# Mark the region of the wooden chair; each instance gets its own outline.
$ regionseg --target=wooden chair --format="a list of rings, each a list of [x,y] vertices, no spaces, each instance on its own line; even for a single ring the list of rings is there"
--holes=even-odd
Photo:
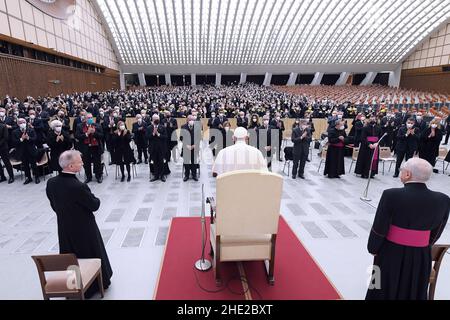
[[[383,167],[382,172],[384,176],[385,168],[385,162],[390,162],[389,171],[391,170],[392,164],[396,162],[396,158],[394,157],[392,157],[392,153],[390,147],[380,147],[379,150],[379,158],[382,163]]]
[[[429,282],[429,292],[428,294],[429,300],[434,300],[434,297],[437,280],[440,268],[441,263],[443,258],[450,247],[450,245],[433,245],[432,250],[432,260],[434,264],[431,271]]]
[[[327,150],[328,148],[326,145],[322,150],[321,154],[321,158],[317,172],[319,172],[321,167],[322,163],[326,161],[327,154]]]
[[[58,254],[54,255],[32,256],[37,268],[42,290],[43,296],[46,301],[51,298],[60,297],[85,299],[85,293],[95,280],[97,280],[102,299],[104,297],[104,293],[101,266],[101,259],[77,259],[74,254]]]
[[[358,147],[353,147],[352,155],[352,159],[349,170],[349,173],[351,173],[351,170],[354,162],[356,162],[358,158],[360,148]]]
[[[449,151],[444,147],[439,147],[439,153],[437,158],[436,159],[436,163],[438,162],[442,162],[443,173],[445,173],[445,169],[448,168],[448,164],[449,165],[448,163],[446,168],[444,168],[445,162],[446,157]]]
[[[221,282],[220,275],[220,263],[226,261],[255,261],[264,260],[268,281],[272,286],[274,283],[275,247],[277,234],[283,183],[283,177],[278,174],[256,170],[239,170],[219,175],[216,186],[217,202],[212,198],[208,198],[207,202],[211,204],[212,214],[214,211],[216,215],[212,220],[210,231],[210,239],[212,251],[214,256],[213,263],[215,279],[218,286]],[[243,194],[241,190],[247,190]]]

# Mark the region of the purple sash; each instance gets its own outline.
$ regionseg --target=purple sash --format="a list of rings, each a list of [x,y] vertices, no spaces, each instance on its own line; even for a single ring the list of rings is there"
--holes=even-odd
[[[344,147],[344,143],[341,141],[337,143],[331,143],[328,145],[335,147],[342,148]]]
[[[374,149],[373,148],[374,153],[372,165],[372,170],[377,170],[378,168],[378,147]],[[368,143],[369,142],[375,143],[378,142],[379,138],[376,136],[368,136],[367,139]]]
[[[388,233],[386,239],[394,243],[405,246],[414,247],[426,247],[429,245],[429,241],[431,232],[428,230],[417,230],[401,228],[395,225],[391,225]]]

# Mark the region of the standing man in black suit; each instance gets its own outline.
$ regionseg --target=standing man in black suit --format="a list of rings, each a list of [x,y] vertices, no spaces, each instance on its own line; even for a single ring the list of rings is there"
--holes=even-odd
[[[9,153],[8,140],[8,130],[7,126],[3,123],[0,123],[0,157],[2,160],[7,170],[9,177],[8,184],[14,182],[14,178],[13,169],[10,162],[8,151]],[[6,181],[6,177],[5,177],[3,168],[0,164],[0,182]]]
[[[165,158],[166,160],[166,170],[168,170],[168,161],[169,163],[172,155],[175,160],[175,150],[173,150],[176,145],[177,145],[177,140],[175,136],[173,140],[172,139],[172,135],[178,128],[178,124],[176,118],[173,118],[170,111],[166,110],[165,112],[164,110],[164,119],[162,119],[162,123],[165,127],[167,132],[167,149]]]
[[[257,130],[257,134],[258,148],[263,154],[267,162],[268,169],[271,170],[272,148],[272,131],[273,127],[270,124],[270,116],[266,114],[263,117],[263,121],[261,126]]]
[[[146,135],[149,145],[149,150],[150,158],[153,163],[153,177],[150,181],[151,183],[160,179],[163,182],[167,181],[164,172],[164,163],[167,146],[167,134],[166,129],[164,125],[160,123],[160,118],[158,114],[154,114],[152,117],[152,122],[147,128]]]
[[[43,143],[45,143],[46,139],[46,133],[43,121],[38,116],[37,118],[35,110],[30,109],[28,113],[29,115],[28,123],[28,127],[32,129],[36,132],[36,145],[38,148],[42,148]]]
[[[293,129],[291,139],[294,145],[293,148],[293,161],[292,178],[296,179],[298,171],[298,177],[305,180],[304,174],[304,170],[305,166],[309,153],[309,149],[312,137],[311,131],[308,125],[308,120],[302,119],[299,124],[299,126],[297,126]]]
[[[34,129],[27,127],[27,123],[24,118],[20,118],[16,121],[19,127],[13,131],[13,143],[16,149],[16,153],[15,157],[19,160],[22,161],[22,165],[24,169],[26,178],[23,184],[28,184],[33,181],[31,175],[30,166],[35,178],[35,182],[37,185],[40,181],[39,177],[37,173],[36,159],[37,155],[36,140],[36,134]]]
[[[102,183],[103,178],[102,175],[103,170],[102,169],[101,156],[103,152],[102,142],[103,134],[102,127],[98,124],[94,123],[93,117],[91,113],[87,113],[83,122],[78,125],[75,135],[79,142],[79,150],[82,154],[86,178],[85,183],[88,183],[92,181],[92,171],[91,164],[93,164],[95,177],[98,183]]]
[[[420,137],[420,132],[418,127],[414,127],[415,122],[414,118],[409,118],[406,123],[406,124],[401,127],[400,128],[397,135],[396,153],[397,155],[396,167],[394,177],[395,178],[399,176],[400,167],[403,159],[408,160],[413,157],[418,150],[419,143]]]
[[[368,250],[374,257],[374,276],[370,282],[366,297],[367,300],[428,300],[428,288],[432,264],[431,247],[439,238],[447,222],[450,209],[450,198],[445,194],[429,190],[426,184],[432,173],[432,166],[425,160],[418,158],[412,158],[407,161],[402,169],[400,178],[405,187],[388,189],[384,191],[380,200],[368,242]]]
[[[100,199],[94,196],[88,186],[77,179],[76,174],[81,170],[83,163],[79,151],[74,150],[70,150],[62,153],[59,159],[59,164],[62,169],[61,173],[55,177],[49,179],[46,189],[46,193],[52,208],[57,216],[59,249],[60,254],[71,253],[75,254],[78,259],[97,258],[101,260],[102,279],[103,289],[108,288],[111,282],[110,279],[113,273],[103,241],[95,219],[94,211],[98,210],[100,206]],[[84,294],[88,298],[92,297],[99,289],[97,281],[95,281]]]
[[[138,158],[137,163],[138,164],[142,163],[142,156],[144,157],[145,163],[146,164],[148,164],[147,142],[146,135],[147,125],[145,121],[143,121],[141,114],[137,114],[136,117],[136,121],[133,125],[132,130],[133,135],[133,139],[137,147],[138,154]]]

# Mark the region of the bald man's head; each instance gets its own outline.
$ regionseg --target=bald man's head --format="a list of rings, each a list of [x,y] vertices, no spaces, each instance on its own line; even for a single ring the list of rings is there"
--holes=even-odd
[[[429,162],[420,158],[414,157],[411,158],[402,166],[400,178],[403,183],[414,182],[426,183],[429,179],[432,173],[432,167]]]

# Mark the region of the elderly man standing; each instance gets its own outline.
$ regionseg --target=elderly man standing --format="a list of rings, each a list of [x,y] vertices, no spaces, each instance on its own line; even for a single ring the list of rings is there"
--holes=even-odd
[[[23,184],[28,184],[32,181],[31,174],[31,170],[35,176],[35,182],[37,185],[40,181],[37,171],[36,161],[37,153],[36,141],[37,137],[34,129],[27,126],[27,122],[24,118],[20,118],[16,121],[19,127],[13,131],[13,136],[12,138],[13,144],[16,148],[16,152],[15,156],[18,160],[22,161],[22,165],[25,173],[26,179]]]
[[[57,215],[58,235],[60,254],[71,253],[75,254],[78,259],[97,258],[101,259],[101,264],[103,284],[105,289],[109,287],[110,283],[110,279],[113,274],[105,247],[99,230],[93,212],[98,210],[100,206],[100,199],[94,196],[88,186],[77,179],[76,174],[83,168],[83,163],[80,152],[75,150],[70,150],[62,153],[59,159],[59,164],[63,171],[57,176],[50,179],[47,184],[46,193],[52,208]],[[86,293],[86,297],[90,297],[99,290],[97,282],[94,282]]]
[[[153,177],[150,181],[151,183],[160,179],[163,182],[167,181],[164,172],[164,159],[167,147],[167,131],[165,126],[160,123],[160,118],[158,114],[154,114],[152,117],[152,123],[147,127],[146,136],[148,143],[150,158],[153,163]]]
[[[250,169],[268,171],[267,164],[265,159],[261,151],[254,147],[247,145],[248,133],[244,127],[239,127],[234,130],[233,139],[236,143],[220,151],[217,156],[212,169],[213,175],[215,177],[223,173],[238,170],[246,170]]]
[[[406,299],[423,300],[427,299],[427,291],[432,264],[431,253],[431,247],[439,238],[446,224],[450,209],[450,198],[445,194],[429,190],[425,184],[431,176],[432,168],[428,162],[419,158],[411,158],[402,166],[400,179],[404,184],[404,188],[396,188],[385,190],[380,200],[368,243],[368,251],[375,256],[374,263],[374,274],[367,293],[366,299],[371,300]]]

